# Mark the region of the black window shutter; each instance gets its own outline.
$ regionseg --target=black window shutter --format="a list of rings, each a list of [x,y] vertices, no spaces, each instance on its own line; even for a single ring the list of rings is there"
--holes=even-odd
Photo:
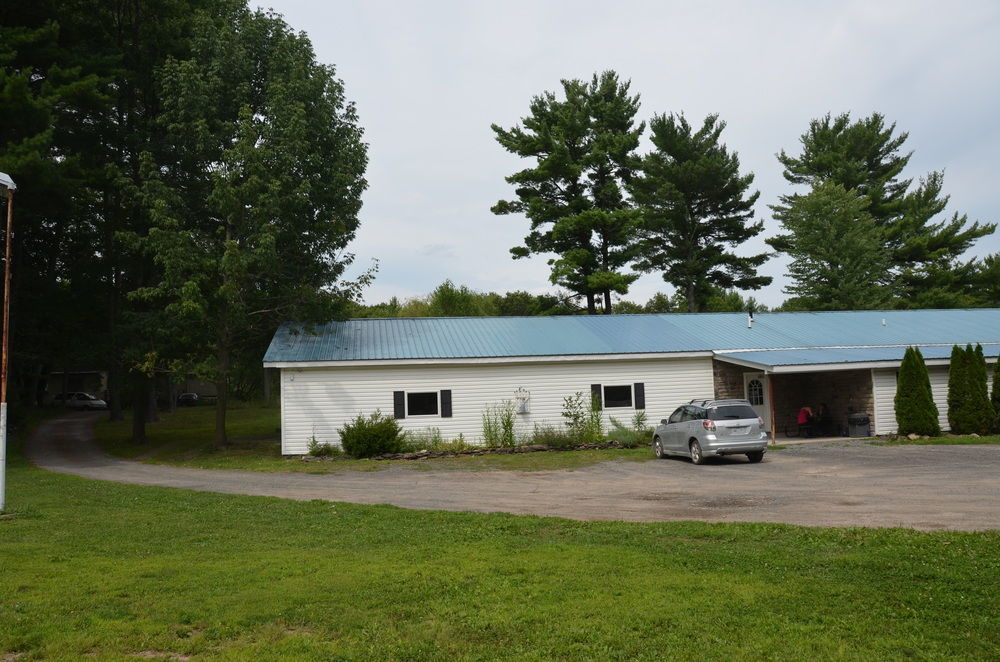
[[[440,397],[441,417],[452,417],[452,390],[442,390],[440,393]]]
[[[591,384],[592,401],[596,403],[598,409],[602,409],[603,407],[602,388],[600,384]]]
[[[633,388],[634,408],[638,410],[645,409],[645,402],[644,383],[634,383]]]
[[[405,418],[405,391],[394,391],[393,395],[394,405],[394,417],[397,419],[401,419]]]

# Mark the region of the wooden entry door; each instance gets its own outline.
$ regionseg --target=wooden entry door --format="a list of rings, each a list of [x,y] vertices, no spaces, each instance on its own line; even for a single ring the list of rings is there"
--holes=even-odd
[[[763,373],[744,373],[744,390],[745,396],[753,408],[764,421],[765,430],[771,431],[771,414],[769,384],[768,377]]]

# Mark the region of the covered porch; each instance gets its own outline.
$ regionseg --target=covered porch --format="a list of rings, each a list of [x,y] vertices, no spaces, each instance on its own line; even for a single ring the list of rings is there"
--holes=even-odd
[[[848,364],[836,366],[803,364],[792,366],[779,366],[744,360],[738,363],[720,354],[714,361],[716,398],[746,398],[765,421],[775,443],[802,441],[833,441],[875,435],[875,407],[872,368]],[[798,423],[799,413],[806,406],[813,412],[813,421],[805,426]]]

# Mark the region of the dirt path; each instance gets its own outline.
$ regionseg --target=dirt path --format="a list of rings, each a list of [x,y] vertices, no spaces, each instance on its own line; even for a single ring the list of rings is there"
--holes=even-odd
[[[777,522],[823,526],[897,526],[921,529],[979,530],[1000,528],[1000,446],[915,446],[879,447],[858,443],[830,446],[806,446],[771,452],[762,464],[750,465],[741,457],[695,466],[682,459],[644,462],[609,462],[577,470],[530,472],[479,472],[411,470],[400,467],[374,472],[346,472],[326,475],[208,470],[152,465],[113,458],[99,451],[90,440],[94,414],[75,414],[44,423],[26,445],[27,456],[40,468],[102,480],[226,493],[270,496],[301,500],[319,499],[367,504],[390,504],[405,508],[545,515],[587,520],[658,521],[680,520]]]

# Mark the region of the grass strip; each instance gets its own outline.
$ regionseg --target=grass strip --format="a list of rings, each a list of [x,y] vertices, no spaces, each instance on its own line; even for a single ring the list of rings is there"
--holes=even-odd
[[[977,437],[964,435],[962,436],[941,436],[937,437],[910,439],[906,437],[900,437],[887,440],[877,440],[872,442],[872,445],[883,446],[918,445],[993,445],[1000,444],[1000,435],[990,435]]]
[[[919,532],[897,529],[821,529],[772,524],[642,523],[584,522],[514,515],[409,511],[391,507],[233,496],[106,483],[30,469],[15,452],[9,472],[9,512],[0,517],[0,660],[136,659],[405,660],[729,660],[996,659],[1000,653],[1000,532]]]

